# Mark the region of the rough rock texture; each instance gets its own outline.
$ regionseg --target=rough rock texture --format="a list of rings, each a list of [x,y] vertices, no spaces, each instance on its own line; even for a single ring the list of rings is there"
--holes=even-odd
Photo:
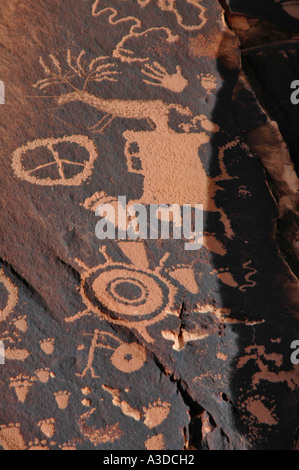
[[[0,366],[0,446],[5,449],[298,449],[299,368],[291,363],[291,343],[299,338],[298,317],[299,298],[296,271],[296,229],[298,181],[293,163],[298,167],[296,108],[290,108],[281,86],[297,78],[293,64],[297,53],[296,38],[297,20],[287,14],[288,23],[275,22],[275,7],[296,2],[262,2],[269,7],[260,9],[260,2],[248,2],[251,10],[242,10],[242,1],[227,2],[235,12],[251,15],[234,17],[223,2],[215,0],[87,0],[30,0],[23,2],[12,0],[0,4],[0,78],[6,85],[6,103],[0,107],[1,210],[0,231],[0,338],[5,344],[6,364]],[[204,204],[204,248],[186,252],[182,240],[97,240],[95,208],[105,202],[115,206],[119,195],[126,196],[128,204]],[[274,36],[293,43],[265,46]],[[249,67],[242,70],[241,53]],[[289,118],[295,120],[292,130],[286,123]]]

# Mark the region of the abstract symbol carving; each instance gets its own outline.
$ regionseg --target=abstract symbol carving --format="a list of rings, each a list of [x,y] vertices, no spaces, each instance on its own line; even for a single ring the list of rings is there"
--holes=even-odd
[[[299,19],[299,2],[297,1],[292,0],[292,1],[283,2],[282,4],[282,8],[291,16],[297,19]]]
[[[76,261],[83,270],[81,277],[80,293],[87,308],[71,317],[66,318],[65,322],[73,322],[85,316],[94,314],[98,317],[112,323],[130,328],[137,332],[149,343],[155,342],[148,332],[148,327],[162,321],[169,314],[178,317],[180,313],[174,308],[176,294],[179,287],[184,288],[192,294],[197,292],[195,276],[192,268],[184,265],[165,270],[168,276],[162,275],[169,253],[165,254],[154,269],[150,269],[148,260],[143,242],[125,241],[117,244],[123,255],[130,260],[132,264],[114,262],[112,258],[107,254],[105,245],[100,250],[106,260],[104,264],[90,268],[77,258]],[[114,366],[118,368],[122,367],[124,372],[131,372],[133,367],[135,371],[142,366],[146,359],[145,351],[134,343],[128,344],[122,344],[117,348],[104,345],[98,338],[106,336],[119,343],[119,339],[108,333],[96,330],[92,342],[87,366],[84,373],[89,369],[94,374],[92,367],[95,349],[101,347],[115,350],[111,360]],[[127,361],[120,366],[120,362],[127,354]],[[170,282],[170,277],[176,282]],[[128,356],[132,356],[129,362]]]
[[[243,285],[238,288],[243,292],[245,292],[246,291],[248,287],[253,287],[256,285],[256,281],[254,281],[250,278],[257,273],[257,270],[251,266],[250,265],[252,261],[253,260],[249,260],[248,262],[243,263],[243,269],[249,270],[249,274],[248,272],[245,276],[245,279],[247,282],[248,283]]]
[[[85,310],[65,321],[72,322],[86,315],[95,314],[100,318],[112,323],[128,327],[136,331],[147,341],[151,343],[154,341],[147,331],[148,327],[164,319],[169,312],[169,307],[173,305],[176,289],[168,279],[162,277],[161,272],[169,255],[167,253],[161,260],[159,266],[152,270],[145,267],[133,266],[114,262],[107,254],[105,247],[100,249],[106,260],[105,264],[90,268],[80,261],[76,260],[83,269],[80,291],[82,298],[87,307]],[[140,249],[143,250],[143,244]]]
[[[146,353],[144,348],[136,342],[130,343],[124,343],[115,335],[105,331],[101,331],[96,329],[93,334],[93,335],[89,352],[88,357],[87,365],[82,374],[78,376],[84,377],[89,370],[92,377],[95,378],[97,377],[95,373],[93,365],[96,348],[107,349],[113,351],[111,358],[112,363],[119,371],[126,373],[131,373],[140,369],[144,364],[146,360]],[[110,344],[107,343],[110,339]]]
[[[24,403],[31,387],[32,387],[36,379],[35,377],[25,376],[21,374],[16,377],[10,379],[10,387],[14,388],[17,396],[20,402]]]
[[[86,54],[86,50],[82,50],[76,59],[73,58],[70,50],[68,48],[66,61],[69,69],[68,73],[64,73],[61,65],[58,59],[52,54],[49,55],[49,65],[47,65],[41,57],[39,61],[47,78],[40,80],[32,86],[42,90],[51,85],[59,84],[63,83],[75,89],[75,88],[71,80],[76,77],[79,77],[84,79],[83,89],[86,89],[88,82],[101,82],[105,80],[111,81],[113,82],[118,80],[114,77],[120,73],[117,70],[117,64],[111,63],[108,56],[99,56],[87,63],[83,63]]]
[[[98,429],[94,426],[88,426],[87,421],[92,415],[96,410],[96,408],[94,408],[89,411],[81,415],[79,422],[80,430],[83,436],[96,446],[100,444],[109,443],[113,442],[120,439],[124,435],[120,428],[119,423],[112,425],[108,425],[104,428]]]
[[[91,175],[94,162],[98,155],[94,144],[92,140],[85,136],[79,135],[73,135],[55,139],[51,138],[45,139],[38,139],[19,148],[13,153],[13,157],[12,166],[17,177],[34,184],[49,186],[59,185],[70,186],[78,186],[83,182]],[[78,157],[77,152],[78,146],[82,154]],[[40,151],[36,152],[37,148]],[[66,156],[61,155],[66,154]]]
[[[7,297],[6,306],[1,310],[0,308],[0,322],[6,320],[6,319],[10,314],[11,313],[18,302],[18,290],[16,286],[4,275],[4,271],[0,269],[0,287],[2,283],[4,287],[7,292]]]

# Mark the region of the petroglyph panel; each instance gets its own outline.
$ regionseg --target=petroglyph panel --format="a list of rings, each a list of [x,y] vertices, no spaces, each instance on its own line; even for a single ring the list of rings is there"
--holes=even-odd
[[[279,129],[271,122],[242,73],[238,39],[226,25],[222,7],[217,0],[87,0],[50,0],[42,6],[31,0],[22,5],[13,0],[1,10],[4,47],[2,51],[0,77],[7,86],[5,102],[0,108],[1,141],[0,146],[1,181],[0,190],[0,340],[5,348],[5,364],[1,364],[0,448],[7,450],[117,450],[293,449],[298,425],[295,410],[298,405],[298,371],[290,360],[290,347],[298,332],[298,280],[282,255],[277,232],[278,221],[296,194],[298,183]],[[183,241],[174,237],[132,240],[119,235],[124,221],[119,213],[118,196],[126,197],[127,206],[142,203],[147,211],[152,204],[203,205],[202,249],[185,251]],[[95,229],[102,203],[116,215],[116,239],[97,239]],[[281,156],[288,181],[276,193],[274,186],[282,177],[272,165],[272,154]],[[290,2],[277,2],[294,17]],[[167,219],[167,212],[160,211],[159,225]],[[267,160],[272,185],[262,165]],[[239,21],[238,27],[248,32],[245,20]],[[125,214],[125,222],[132,223],[133,214]],[[174,213],[169,221],[171,228],[176,226]]]

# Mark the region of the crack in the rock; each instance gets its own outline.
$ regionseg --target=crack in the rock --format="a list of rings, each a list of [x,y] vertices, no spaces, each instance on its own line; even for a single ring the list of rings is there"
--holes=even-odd
[[[201,449],[202,434],[201,425],[201,421],[199,418],[205,410],[199,403],[195,401],[189,393],[187,384],[180,378],[176,377],[175,372],[170,373],[166,371],[163,365],[156,355],[152,352],[153,359],[162,374],[169,379],[172,383],[176,385],[178,394],[182,397],[183,401],[189,410],[190,421],[189,424],[189,430],[184,430],[184,437],[185,443],[184,450],[187,450],[193,447],[196,451]]]

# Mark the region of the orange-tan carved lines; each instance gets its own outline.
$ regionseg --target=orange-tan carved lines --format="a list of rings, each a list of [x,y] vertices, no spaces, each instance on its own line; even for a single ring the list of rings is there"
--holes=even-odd
[[[7,425],[0,425],[0,443],[1,447],[5,450],[26,450],[26,445],[22,436],[20,428],[21,427],[20,423],[11,423]]]
[[[119,423],[112,425],[108,425],[104,428],[98,429],[94,426],[88,426],[86,422],[92,415],[96,410],[96,408],[94,408],[89,411],[81,415],[79,422],[80,430],[81,434],[96,446],[100,444],[112,443],[119,439],[123,436],[123,432],[120,428]]]
[[[216,193],[222,189],[216,182],[235,178],[229,175],[224,162],[226,152],[240,143],[238,141],[230,142],[219,149],[219,176],[212,178],[208,176],[198,153],[200,147],[210,141],[210,136],[204,132],[196,133],[177,133],[171,130],[168,125],[168,119],[165,113],[165,120],[160,121],[155,131],[145,132],[125,131],[123,135],[126,139],[125,154],[129,171],[144,175],[143,194],[140,199],[132,202],[132,204],[136,203],[151,204],[203,204],[204,210],[218,213],[228,238],[232,238],[234,234],[228,216],[221,207],[216,206],[215,199]],[[142,165],[142,169],[135,169],[133,163],[133,157],[139,157]],[[139,150],[132,153],[132,147]],[[184,153],[184,160],[180,157]],[[198,181],[202,182],[198,186]]]
[[[159,399],[151,404],[149,404],[147,408],[143,406],[144,416],[144,423],[149,429],[153,429],[163,423],[167,418],[170,412],[171,408],[171,404],[167,402],[163,402]]]
[[[186,0],[184,7],[181,13],[176,4],[176,0],[158,0],[158,6],[162,12],[169,12],[174,14],[176,18],[178,24],[184,29],[190,31],[197,31],[203,28],[207,22],[207,18],[205,17],[206,9],[202,4],[200,0]],[[109,22],[112,24],[117,24],[121,22],[125,22],[132,19],[132,18],[137,19],[133,17],[124,18],[114,21],[114,20],[118,13],[115,9],[111,8],[100,9],[101,0],[96,0],[92,7],[92,16],[98,16],[109,10],[112,12],[109,18]],[[189,24],[185,21],[184,16],[184,12],[189,18],[191,14],[189,11],[189,6],[194,7],[194,10],[198,10],[197,14],[192,15],[193,18],[195,18],[194,24]],[[149,4],[151,0],[137,0],[138,5],[143,8]]]
[[[206,24],[207,20],[205,16],[206,8],[202,5],[200,0],[186,0],[186,4],[184,7],[184,11],[188,12],[188,4],[193,6],[199,10],[198,16],[198,20],[197,24],[189,25],[184,22],[183,16],[178,10],[176,6],[176,0],[158,0],[158,5],[162,11],[167,11],[172,12],[175,14],[178,24],[184,29],[191,31],[196,31],[202,29],[205,24]]]
[[[12,322],[15,327],[16,328],[23,333],[25,333],[27,330],[28,329],[27,316],[23,315],[23,316],[21,315],[12,321]]]
[[[161,27],[154,27],[146,30],[142,32],[135,32],[131,31],[128,35],[124,36],[120,42],[117,45],[113,53],[113,57],[121,60],[121,61],[130,63],[135,62],[145,62],[149,61],[149,57],[144,57],[136,56],[134,51],[130,48],[130,44],[143,39],[143,37],[146,41],[150,33],[158,33],[160,36],[162,41],[170,44],[174,43],[178,41],[179,37],[178,35],[174,35],[169,28]],[[132,28],[134,31],[135,27]]]
[[[194,269],[187,265],[177,265],[175,268],[167,269],[167,274],[172,278],[176,280],[180,285],[184,286],[186,290],[195,295],[199,293],[199,287],[195,277],[195,274]]]
[[[55,345],[55,339],[53,338],[46,338],[48,339],[41,340],[40,343],[40,347],[43,351],[44,353],[48,355],[52,355],[54,351]]]
[[[246,269],[250,271],[249,273],[245,275],[245,279],[247,282],[248,283],[243,285],[238,288],[243,292],[245,292],[246,291],[248,287],[253,287],[256,285],[256,281],[254,281],[251,279],[249,279],[257,273],[257,270],[251,266],[250,265],[252,261],[252,260],[247,261],[249,262],[243,263],[243,269]]]
[[[85,59],[86,51],[82,50],[76,59],[72,55],[70,49],[67,50],[66,62],[69,69],[67,72],[62,70],[62,66],[57,58],[53,54],[49,54],[50,64],[46,65],[45,61],[40,56],[40,63],[47,78],[38,81],[32,86],[34,87],[43,90],[50,86],[61,84],[71,87],[75,91],[79,89],[72,82],[74,78],[78,79],[79,78],[84,79],[83,90],[85,90],[89,82],[101,82],[105,80],[115,82],[119,73],[117,69],[117,64],[112,62],[109,56],[99,56],[89,62]]]
[[[6,348],[5,353],[5,359],[7,360],[24,361],[29,357],[30,353],[25,349],[10,348]]]
[[[231,287],[236,288],[237,288],[243,292],[244,292],[250,287],[255,287],[256,284],[257,283],[250,278],[257,273],[257,270],[250,266],[252,260],[249,260],[249,261],[242,264],[243,269],[251,271],[245,275],[245,279],[247,283],[243,285],[239,285],[236,281],[231,273],[230,274],[229,268],[223,268],[216,270],[211,271],[211,275],[216,274],[219,279],[225,284]]]
[[[123,18],[117,18],[118,14],[118,11],[114,8],[109,7],[102,9],[99,8],[99,7],[101,0],[96,0],[93,5],[92,8],[92,14],[94,17],[97,16],[102,16],[106,14],[107,12],[109,13],[108,18],[108,22],[112,25],[118,25],[133,22],[133,26],[132,24],[130,28],[130,33],[132,33],[133,32],[135,28],[141,28],[142,22],[141,24],[141,20],[136,17],[132,16],[128,16]]]
[[[166,448],[164,440],[164,436],[161,432],[160,434],[150,437],[145,441],[145,444],[146,450],[166,450]]]
[[[64,94],[57,98],[58,104],[63,105],[77,101],[88,105],[111,116],[128,119],[146,119],[155,125],[155,131],[158,132],[160,137],[164,133],[173,135],[177,134],[169,128],[169,114],[171,109],[175,109],[183,115],[192,116],[190,109],[177,104],[167,104],[160,100],[132,100],[110,99],[101,98],[83,90],[79,90],[74,92]]]
[[[200,81],[202,86],[207,92],[210,95],[217,90],[217,81],[216,77],[211,74],[205,74],[203,73],[197,76]]]
[[[49,419],[40,420],[38,424],[39,427],[44,435],[49,439],[53,437],[55,433],[55,425],[56,423],[54,418],[47,418]]]
[[[28,446],[28,450],[33,451],[43,451],[50,450],[47,440],[45,439],[39,440],[41,439],[35,438],[34,440],[29,442]]]
[[[134,409],[133,407],[129,405],[129,403],[124,400],[121,400],[120,395],[121,394],[120,390],[111,388],[111,387],[102,384],[102,388],[112,396],[112,404],[117,407],[119,407],[124,415],[132,418],[137,421],[140,421],[142,417],[142,413],[138,410]]]
[[[265,346],[253,345],[245,348],[245,355],[239,359],[237,367],[242,368],[252,359],[259,370],[253,374],[252,381],[253,390],[256,390],[258,385],[263,381],[266,381],[272,383],[286,383],[291,390],[295,390],[299,388],[299,378],[298,371],[294,369],[287,371],[281,369],[283,362],[283,357],[281,354],[273,353],[266,353]],[[273,364],[277,370],[274,371]],[[272,363],[270,367],[269,362]]]
[[[31,388],[36,381],[36,377],[26,376],[25,376],[21,374],[16,377],[10,379],[10,387],[14,388],[16,394],[20,402],[24,403]]]
[[[150,0],[137,0],[138,4],[142,7],[144,7],[150,3],[152,1]]]
[[[92,8],[92,12],[93,16],[104,16],[108,11],[108,21],[111,25],[118,26],[126,24],[130,25],[128,34],[125,35],[117,45],[113,53],[113,57],[121,59],[123,61],[129,62],[140,61],[147,61],[148,58],[135,57],[134,52],[126,46],[127,41],[130,41],[146,37],[153,32],[163,33],[166,37],[166,42],[171,43],[177,41],[179,37],[178,35],[173,35],[170,29],[165,27],[151,27],[142,32],[142,24],[141,20],[133,16],[129,16],[124,18],[117,18],[118,14],[117,10],[110,7],[102,9],[97,8],[99,7],[100,0],[96,0]]]
[[[153,269],[140,269],[133,265],[114,262],[102,249],[102,253],[106,260],[105,264],[90,268],[81,263],[82,270],[81,279],[80,294],[87,308],[80,313],[66,319],[67,322],[73,322],[86,315],[94,314],[103,320],[130,328],[136,331],[149,343],[155,342],[146,329],[150,326],[161,321],[171,312],[177,288],[160,274],[164,267],[163,263]]]
[[[106,385],[102,385],[102,388],[112,396],[112,404],[115,406],[120,408],[123,414],[132,418],[137,421],[143,420],[144,425],[150,429],[153,429],[163,423],[167,418],[170,412],[171,408],[171,404],[167,402],[163,402],[159,399],[153,403],[148,405],[148,407],[143,407],[143,411],[140,411],[134,408],[126,401],[121,399],[121,391],[113,388]]]
[[[92,378],[97,378],[93,366],[95,353],[97,348],[107,349],[113,351],[110,361],[119,371],[126,373],[132,373],[142,368],[146,360],[146,353],[144,348],[140,345],[136,343],[124,343],[117,337],[115,335],[105,331],[101,331],[96,329],[93,334],[90,348],[89,350],[87,364],[82,374],[77,374],[83,378],[89,371]],[[108,339],[114,346],[107,344]]]
[[[118,199],[113,196],[109,196],[105,191],[101,191],[99,192],[95,192],[92,196],[87,198],[81,206],[85,207],[84,208],[93,212],[95,212],[96,208],[101,204],[110,204],[114,203],[117,207]]]
[[[3,284],[4,287],[7,292],[7,300],[6,305],[2,311],[0,308],[0,322],[6,320],[9,315],[10,315],[17,304],[18,302],[18,290],[16,286],[6,277],[3,270],[1,268],[0,273],[0,284]]]
[[[173,342],[173,344],[172,348],[176,351],[180,351],[184,349],[185,347],[189,342],[200,341],[208,337],[209,335],[208,333],[201,331],[202,332],[185,331],[185,330],[181,332],[163,330],[162,333],[163,338],[165,339]]]
[[[189,122],[185,123],[181,123],[178,127],[187,133],[197,132],[200,128],[200,127],[207,131],[211,133],[216,133],[220,131],[220,127],[216,124],[209,120],[207,116],[203,114],[201,114],[201,115],[193,117]]]
[[[144,64],[141,71],[145,77],[142,81],[153,86],[160,86],[169,90],[177,93],[181,93],[185,89],[189,82],[184,78],[180,65],[176,67],[176,72],[173,74],[169,74],[165,68],[155,60],[152,65],[148,63]]]
[[[67,391],[59,391],[54,394],[56,403],[57,403],[59,409],[63,410],[67,408],[69,403],[69,398],[70,400],[71,393]]]
[[[95,330],[93,336],[88,356],[88,359],[87,364],[82,374],[77,374],[82,377],[86,375],[89,370],[91,374],[92,379],[93,378],[100,378],[95,373],[93,366],[94,357],[96,349],[102,346],[98,346],[98,340],[100,335],[100,331],[99,330]]]
[[[90,177],[93,169],[94,162],[98,155],[96,148],[92,140],[85,136],[81,135],[74,135],[56,139],[49,138],[47,139],[38,139],[23,146],[17,149],[13,154],[12,166],[16,176],[25,181],[35,184],[47,186],[63,185],[64,186],[77,186],[81,184]],[[86,161],[86,154],[81,155],[82,161],[73,161],[68,158],[62,158],[56,148],[58,146],[68,144],[71,159],[74,151],[73,144],[87,152],[88,156]],[[65,172],[71,167],[77,167],[77,174],[66,177]],[[48,157],[51,161],[44,164],[36,165],[36,158],[43,160]],[[51,176],[44,172],[45,169],[51,167],[53,172]],[[75,152],[74,157],[78,158]],[[64,152],[66,151],[64,146]]]
[[[48,368],[44,368],[46,369],[39,369],[35,371],[35,373],[37,377],[41,383],[48,383],[48,382],[50,378],[50,369]]]
[[[203,304],[204,305],[197,304],[197,312],[201,314],[212,314],[215,318],[215,319],[221,323],[230,324],[243,324],[247,326],[253,326],[265,323],[265,319],[259,321],[251,320],[241,320],[235,319],[230,317],[231,310],[226,308],[220,307],[216,307],[215,305]]]

